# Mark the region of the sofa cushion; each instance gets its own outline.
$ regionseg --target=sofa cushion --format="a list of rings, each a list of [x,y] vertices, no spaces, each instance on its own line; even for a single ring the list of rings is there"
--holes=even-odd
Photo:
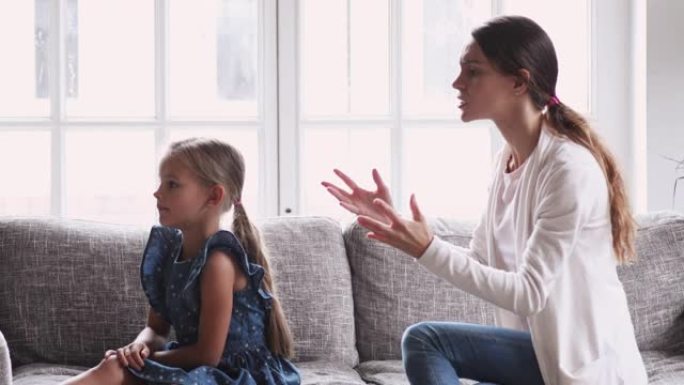
[[[329,218],[313,217],[289,217],[285,218],[271,218],[258,223],[269,251],[278,291],[278,296],[282,303],[296,342],[297,361],[325,360],[341,362],[351,368],[358,364],[358,354],[356,348],[353,302],[350,269],[339,223]]]
[[[449,285],[418,266],[411,257],[380,243],[366,239],[366,230],[354,223],[345,230],[345,242],[352,269],[359,352],[362,361],[401,358],[400,341],[404,329],[411,324],[424,320],[469,322],[491,324],[493,319],[490,305]],[[658,338],[671,324],[684,305],[684,217],[670,213],[652,213],[638,217],[636,244],[638,261],[633,264],[619,267],[618,272],[626,292],[639,348],[643,350],[652,349],[657,346]],[[433,219],[430,224],[436,235],[452,243],[462,246],[468,246],[473,226],[453,220]]]
[[[458,289],[422,268],[409,256],[379,242],[366,238],[367,230],[352,222],[345,231],[344,235],[347,252],[352,271],[357,334],[357,346],[361,361],[380,360],[401,360],[401,337],[405,329],[412,324],[424,321],[455,321],[486,324],[493,324],[493,310],[492,306],[477,298]],[[434,232],[440,238],[458,245],[467,246],[474,226],[453,220],[435,219],[430,221]]]
[[[660,337],[671,324],[684,305],[684,217],[659,212],[637,217],[639,226],[636,239],[636,248],[638,259],[634,264],[618,267],[618,273],[628,298],[630,312],[633,320],[639,350],[650,350],[656,348]]]
[[[86,367],[72,366],[63,366],[52,364],[31,364],[18,367],[14,376],[12,385],[57,385],[87,369]]]
[[[302,380],[301,385],[365,385],[365,383],[356,371],[342,364],[322,361],[313,361],[298,364]],[[83,367],[69,366],[64,366],[52,364],[31,364],[17,368],[14,380],[13,385],[57,385],[71,377],[75,376],[87,368]]]
[[[409,385],[408,379],[406,376],[402,361],[398,360],[386,360],[382,361],[369,361],[361,363],[357,369],[364,380],[369,383],[380,385]],[[460,385],[471,385],[476,384],[476,381],[465,379],[461,379]]]
[[[10,347],[14,367],[38,362],[92,366],[98,362],[106,349],[121,346],[131,341],[144,325],[148,306],[139,282],[139,263],[149,229],[72,220],[25,218],[1,218],[0,224],[0,326]],[[279,296],[295,338],[295,348],[298,360],[329,360],[352,367],[359,361],[355,343],[352,294],[349,269],[340,226],[334,220],[322,218],[277,218],[260,222],[266,244],[269,248]]]
[[[147,303],[139,283],[139,261],[147,232],[137,228],[79,221],[61,221],[54,219],[4,219],[0,220],[0,296],[0,329],[4,333],[10,348],[13,367],[36,362],[65,363],[92,366],[101,359],[106,349],[121,346],[134,338],[144,325]]]
[[[323,361],[310,361],[308,362],[301,362],[296,365],[300,371],[302,381],[300,385],[365,385],[365,383],[354,369],[342,364]]]
[[[684,384],[684,356],[670,357],[656,351],[645,351],[641,353],[648,375],[650,385],[677,385]]]

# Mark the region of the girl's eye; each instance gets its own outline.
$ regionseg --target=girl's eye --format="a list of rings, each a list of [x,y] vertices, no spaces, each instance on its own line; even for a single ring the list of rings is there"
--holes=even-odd
[[[180,185],[177,182],[173,181],[168,181],[167,184],[168,187],[172,189],[175,188],[176,188]]]

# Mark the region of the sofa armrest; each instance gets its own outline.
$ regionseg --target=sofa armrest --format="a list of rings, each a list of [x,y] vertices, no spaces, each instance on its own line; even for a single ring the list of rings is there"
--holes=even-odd
[[[6,341],[1,331],[0,334],[0,385],[12,385],[12,377],[10,357],[9,349]]]

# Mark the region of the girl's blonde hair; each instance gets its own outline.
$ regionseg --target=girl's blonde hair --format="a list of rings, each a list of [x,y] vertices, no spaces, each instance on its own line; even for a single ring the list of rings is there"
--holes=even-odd
[[[194,138],[184,140],[172,143],[162,162],[170,158],[178,159],[197,175],[202,182],[209,186],[220,185],[226,189],[226,198],[223,203],[222,212],[227,212],[234,206],[232,228],[233,232],[242,245],[251,261],[263,267],[264,271],[263,288],[273,296],[272,308],[268,315],[267,336],[267,342],[271,352],[284,357],[291,358],[294,354],[293,339],[281,306],[276,296],[276,289],[268,259],[267,252],[258,230],[250,221],[244,207],[241,203],[233,204],[241,201],[245,175],[245,165],[243,156],[236,148],[227,143],[212,139]]]
[[[634,242],[636,225],[631,212],[624,183],[615,159],[596,133],[582,116],[560,101],[556,96],[556,84],[558,72],[558,62],[552,42],[544,30],[532,20],[521,16],[502,16],[491,20],[483,26],[473,31],[472,36],[488,59],[502,73],[519,77],[521,81],[526,81],[531,100],[540,111],[546,109],[545,117],[556,133],[588,149],[596,159],[605,175],[609,196],[613,248],[619,263],[627,262],[635,258]],[[522,68],[529,71],[530,77],[527,81],[521,75]]]

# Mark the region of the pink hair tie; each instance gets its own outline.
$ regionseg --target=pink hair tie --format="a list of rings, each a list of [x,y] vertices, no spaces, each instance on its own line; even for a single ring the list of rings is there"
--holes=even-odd
[[[235,199],[233,202],[234,206],[238,206],[242,205],[242,204],[240,199]]]
[[[551,96],[551,97],[548,102],[547,105],[550,107],[556,106],[560,104],[560,100],[555,96]]]

